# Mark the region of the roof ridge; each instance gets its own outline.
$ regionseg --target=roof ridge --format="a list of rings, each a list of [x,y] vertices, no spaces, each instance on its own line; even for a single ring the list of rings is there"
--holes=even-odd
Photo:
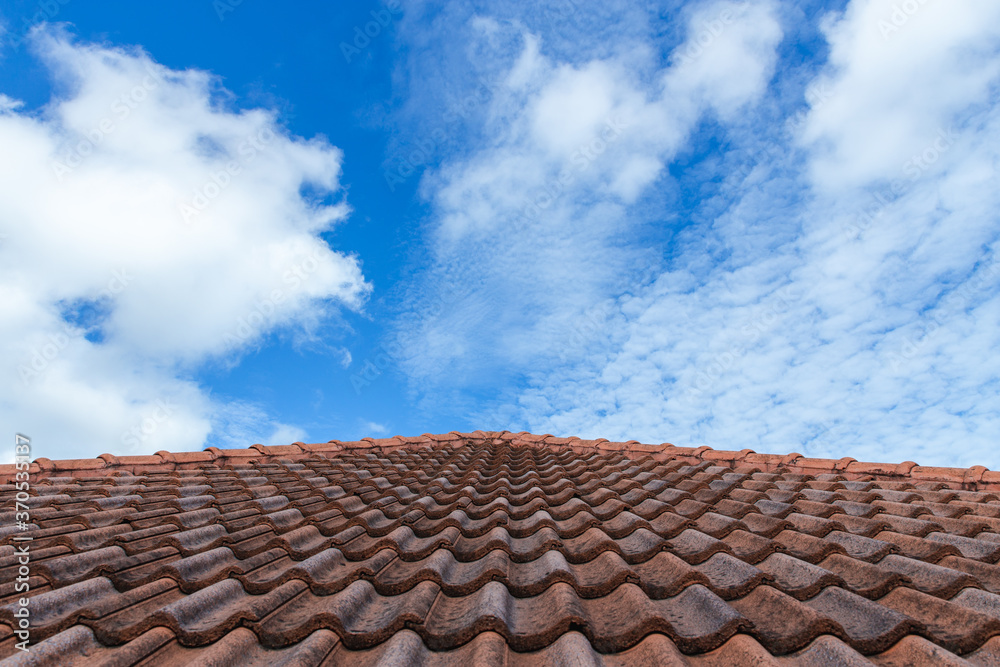
[[[684,461],[692,464],[707,462],[745,472],[755,469],[759,472],[801,474],[829,481],[868,479],[934,486],[983,491],[1000,491],[1000,471],[991,471],[983,465],[968,468],[921,466],[911,460],[896,464],[862,462],[848,456],[838,459],[808,458],[799,453],[781,454],[758,453],[750,449],[736,451],[716,450],[708,446],[682,447],[669,443],[647,444],[632,440],[621,442],[602,438],[588,439],[522,432],[477,430],[470,433],[454,431],[444,434],[424,434],[414,437],[398,435],[387,438],[365,438],[355,441],[330,440],[324,443],[295,442],[288,445],[268,446],[256,443],[247,448],[225,449],[210,447],[200,451],[186,452],[159,451],[151,455],[118,456],[106,453],[91,459],[34,459],[27,471],[32,474],[43,473],[52,476],[62,473],[78,477],[100,471],[106,474],[133,475],[139,470],[154,472],[247,462],[257,459],[298,458],[361,449],[391,450],[396,448],[446,446],[452,443],[481,442],[485,440],[519,446],[610,452]],[[14,464],[0,465],[0,484],[11,483],[17,470]]]

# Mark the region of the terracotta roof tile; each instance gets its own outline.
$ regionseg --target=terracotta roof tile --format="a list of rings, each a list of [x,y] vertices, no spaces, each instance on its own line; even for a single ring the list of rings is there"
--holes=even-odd
[[[781,455],[515,433],[480,432],[309,443],[63,461],[37,460],[31,465],[30,520],[22,531],[14,522],[14,466],[0,466],[0,656],[6,663],[63,666],[70,656],[89,655],[89,664],[238,665],[403,664],[808,665],[994,664],[1000,657],[1000,476],[984,468],[954,469]],[[17,537],[30,537],[31,654],[17,651],[18,571]]]

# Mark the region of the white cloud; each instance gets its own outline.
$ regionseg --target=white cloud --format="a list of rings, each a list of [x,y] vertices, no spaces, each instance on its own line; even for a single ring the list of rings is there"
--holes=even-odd
[[[215,444],[221,448],[246,448],[252,444],[281,445],[305,441],[307,432],[298,427],[276,421],[257,405],[243,401],[231,401],[217,407],[213,415],[213,422],[219,432]]]
[[[442,297],[401,336],[411,353],[404,365],[412,376],[454,401],[453,385],[498,387],[488,408],[469,419],[476,426],[741,449],[884,461],[915,460],[925,465],[999,465],[1000,416],[994,398],[1000,390],[1000,265],[995,263],[1000,225],[1000,115],[997,111],[999,8],[981,2],[927,3],[884,38],[878,22],[901,3],[855,1],[823,21],[830,57],[808,86],[811,107],[802,121],[762,96],[774,66],[774,48],[782,32],[766,6],[704,5],[691,12],[688,42],[675,50],[672,66],[660,71],[620,67],[614,58],[562,66],[551,63],[529,41],[520,62],[517,104],[500,101],[506,122],[478,154],[449,163],[427,182],[442,229],[429,281]],[[724,183],[672,237],[665,270],[652,276],[634,268],[653,261],[644,247],[642,223],[670,224],[674,214],[656,193],[679,186],[663,172],[700,117],[710,111],[723,122],[727,144],[695,166],[702,171],[685,184]],[[559,162],[596,125],[595,116],[574,106],[623,115],[629,129],[585,171],[520,226],[509,222],[552,181]],[[789,137],[781,125],[751,105],[765,99],[798,135]],[[743,18],[718,30],[722,11],[730,9]],[[568,113],[564,125],[557,122],[559,105]]]
[[[567,65],[558,67],[533,103],[533,108],[528,113],[528,121],[531,126],[530,139],[560,158],[566,159],[583,144],[590,142],[608,119],[614,117],[615,99],[627,94],[627,90],[616,90],[622,72],[617,72],[606,63],[598,61],[590,63],[580,70]],[[526,54],[531,54],[532,39],[526,42]]]
[[[0,94],[0,114],[15,110],[23,106],[23,101],[13,99],[6,95]]]
[[[522,47],[489,106],[489,131],[480,149],[429,174],[422,184],[435,209],[435,260],[411,291],[411,309],[397,333],[407,351],[402,363],[414,377],[434,378],[445,368],[469,381],[498,363],[509,371],[557,351],[577,320],[624,282],[644,273],[645,252],[621,245],[621,235],[635,231],[625,209],[659,175],[703,114],[735,110],[761,94],[773,68],[781,32],[768,4],[753,9],[722,2],[691,18],[690,39],[696,39],[704,16],[726,16],[723,32],[696,53],[682,44],[684,55],[674,66],[661,67],[650,50],[638,62],[642,50],[623,43],[621,55],[575,63],[557,63],[543,55],[544,40],[534,34],[520,34]],[[705,58],[715,77],[695,84],[691,73]]]
[[[776,46],[782,38],[782,31],[774,16],[774,7],[769,3],[729,2],[718,2],[696,6],[688,24],[688,38],[674,53],[675,68],[667,72],[669,95],[673,102],[698,96],[724,118],[730,118],[749,103],[758,99],[765,90],[772,72]]]
[[[0,345],[5,373],[14,380],[0,400],[0,421],[33,437],[40,454],[51,458],[96,454],[95,449],[124,453],[200,447],[214,426],[213,438],[228,438],[219,406],[188,378],[203,361],[239,353],[274,329],[314,325],[338,307],[359,308],[369,289],[355,258],[330,249],[317,235],[344,218],[348,209],[339,196],[341,152],[321,138],[310,140],[289,136],[269,110],[233,110],[228,93],[206,72],[168,70],[142,52],[76,43],[61,32],[41,31],[34,36],[35,49],[56,76],[60,95],[39,111],[22,110],[6,97],[0,117],[0,148],[10,158],[0,163],[0,229],[7,237],[2,244]],[[334,203],[318,203],[301,194],[310,191]],[[172,406],[168,417],[157,421],[151,415],[163,415],[162,401]],[[292,432],[277,424],[277,438]],[[139,424],[141,438],[128,435]]]
[[[851,3],[842,18],[828,19],[831,60],[811,86],[823,90],[803,124],[812,193],[795,213],[805,234],[785,233],[775,223],[789,181],[757,184],[713,224],[727,246],[745,245],[751,225],[773,228],[774,244],[768,251],[716,267],[691,290],[682,270],[671,271],[637,299],[625,300],[607,326],[628,332],[607,363],[599,359],[534,378],[532,387],[519,398],[519,416],[535,430],[783,452],[882,461],[914,460],[928,465],[1000,465],[995,449],[1000,427],[994,396],[1000,388],[1000,364],[990,352],[1000,346],[997,248],[1000,114],[985,101],[996,87],[999,62],[996,46],[999,21],[983,19],[984,6],[973,3],[922,7],[921,22],[905,25],[885,42],[877,30],[877,17],[892,12],[892,3]],[[782,167],[795,167],[794,153],[787,147]],[[679,265],[697,261],[689,252]]]
[[[370,421],[361,421],[362,430],[366,435],[362,437],[373,437],[388,434],[388,427],[379,423]]]
[[[995,57],[1000,43],[1000,4],[974,1],[906,3],[884,0],[861,2],[856,0],[850,3],[842,16],[827,16],[825,33],[830,47],[829,65],[817,82],[826,92],[820,104],[813,109],[803,129],[803,140],[814,149],[813,167],[816,184],[827,190],[861,185],[896,174],[900,165],[914,154],[922,151],[941,129],[947,129],[974,107],[990,104],[991,84],[1000,72],[1000,61]]]

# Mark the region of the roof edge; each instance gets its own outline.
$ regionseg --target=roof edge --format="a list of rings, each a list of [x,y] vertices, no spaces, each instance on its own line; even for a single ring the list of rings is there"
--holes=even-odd
[[[964,468],[921,466],[911,460],[896,464],[863,462],[849,457],[838,459],[807,458],[798,453],[782,454],[759,454],[749,448],[737,451],[715,450],[708,446],[682,447],[669,443],[645,444],[637,441],[615,442],[604,439],[589,439],[506,431],[476,431],[469,433],[452,431],[446,434],[425,434],[415,437],[366,438],[356,441],[331,440],[324,443],[295,442],[288,445],[270,446],[255,444],[243,449],[222,449],[210,447],[202,451],[186,452],[159,451],[152,455],[122,456],[104,454],[92,459],[51,460],[46,458],[35,459],[28,468],[29,475],[44,473],[48,476],[82,477],[99,475],[128,476],[144,472],[162,472],[203,468],[207,464],[217,467],[279,458],[294,460],[317,455],[322,456],[348,450],[376,449],[386,451],[400,448],[431,447],[461,442],[490,440],[497,443],[506,442],[514,446],[543,447],[551,449],[570,449],[578,453],[591,451],[678,460],[693,464],[706,462],[744,472],[800,474],[827,481],[848,480],[894,481],[930,487],[1000,492],[1000,471],[991,471],[983,465]],[[12,484],[18,471],[14,464],[0,465],[0,484]]]

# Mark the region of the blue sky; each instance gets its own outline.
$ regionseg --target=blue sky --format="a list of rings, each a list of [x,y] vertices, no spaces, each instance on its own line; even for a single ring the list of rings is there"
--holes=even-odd
[[[1000,224],[1000,5],[986,1],[582,3],[300,3],[292,9],[231,0],[157,4],[37,0],[0,6],[0,349],[7,382],[0,396],[0,422],[33,438],[35,456],[66,458],[435,432],[503,429],[879,461],[1000,467],[1000,264],[996,256]]]

